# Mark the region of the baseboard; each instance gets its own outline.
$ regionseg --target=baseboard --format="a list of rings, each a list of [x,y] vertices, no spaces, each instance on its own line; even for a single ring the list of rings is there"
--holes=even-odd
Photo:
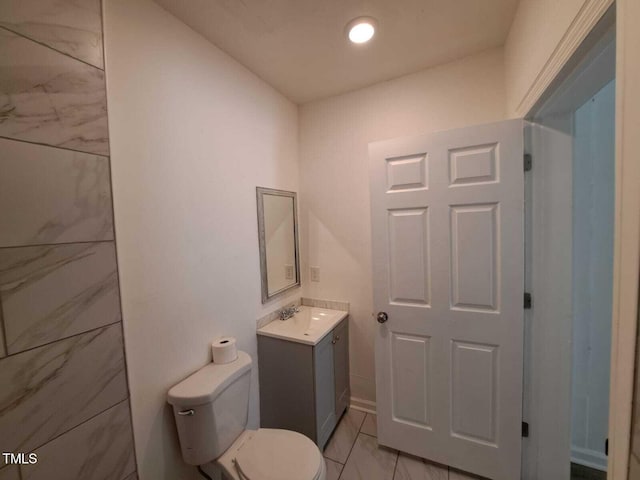
[[[356,410],[362,411],[368,413],[376,414],[376,402],[368,400],[358,398],[354,397],[350,397],[350,407]]]
[[[571,451],[571,462],[588,467],[603,471],[607,471],[607,458],[603,453],[578,447],[572,446]]]

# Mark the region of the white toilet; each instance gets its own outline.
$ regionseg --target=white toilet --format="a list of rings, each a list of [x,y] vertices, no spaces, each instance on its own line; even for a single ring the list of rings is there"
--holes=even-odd
[[[325,462],[319,449],[308,437],[292,431],[273,429],[246,430],[252,361],[250,356],[244,352],[239,351],[237,360],[227,364],[209,364],[173,387],[168,393],[168,401],[173,407],[183,458],[190,465],[202,465],[215,461],[220,467],[228,480],[325,480],[326,472]]]

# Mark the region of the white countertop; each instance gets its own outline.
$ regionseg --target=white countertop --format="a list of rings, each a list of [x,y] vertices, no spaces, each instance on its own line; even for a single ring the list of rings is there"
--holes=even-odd
[[[316,345],[323,338],[349,314],[345,311],[305,306],[301,306],[299,312],[289,319],[284,321],[277,319],[257,330],[257,334],[296,342],[311,345]]]

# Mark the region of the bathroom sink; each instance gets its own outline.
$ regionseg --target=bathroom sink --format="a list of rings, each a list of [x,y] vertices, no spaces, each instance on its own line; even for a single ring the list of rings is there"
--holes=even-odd
[[[282,321],[277,319],[268,324],[257,331],[258,335],[262,335],[277,338],[288,340],[311,345],[315,345],[328,333],[344,318],[348,315],[348,312],[339,310],[302,306],[299,312],[287,320]]]

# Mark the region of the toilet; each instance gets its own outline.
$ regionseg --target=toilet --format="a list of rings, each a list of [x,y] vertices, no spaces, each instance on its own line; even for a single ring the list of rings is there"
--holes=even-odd
[[[231,363],[221,364],[210,363],[170,389],[167,400],[173,407],[183,457],[186,463],[200,466],[214,461],[220,467],[226,480],[325,480],[326,468],[321,452],[311,440],[302,434],[288,430],[270,429],[246,430],[248,411],[252,358],[246,353],[239,350],[237,359]]]

